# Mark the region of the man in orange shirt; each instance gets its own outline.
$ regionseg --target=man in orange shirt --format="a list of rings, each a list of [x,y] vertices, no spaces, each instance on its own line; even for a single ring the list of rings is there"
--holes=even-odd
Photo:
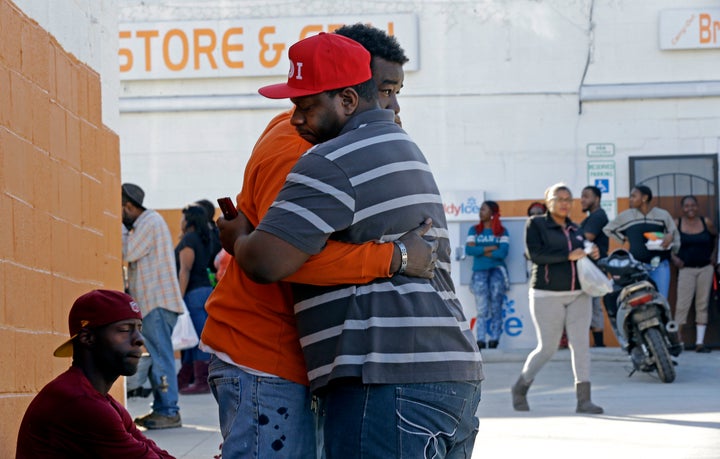
[[[237,263],[231,263],[207,303],[208,318],[201,338],[203,347],[214,354],[210,364],[209,381],[219,407],[221,429],[224,438],[222,454],[228,457],[248,457],[252,452],[261,457],[271,454],[275,458],[314,458],[316,454],[314,424],[305,363],[299,342],[289,285],[284,283],[258,284],[249,279]],[[432,225],[427,223],[399,239],[403,244],[346,244],[330,241],[322,253],[312,257],[301,269],[285,281],[321,285],[365,283],[379,277],[388,277],[399,271],[409,275],[431,277],[435,257],[434,246],[420,238]],[[295,161],[313,145],[302,138],[290,123],[291,112],[284,112],[275,117],[261,135],[246,166],[242,191],[237,197],[238,207],[254,227],[260,222],[284,183]],[[382,107],[400,112],[396,96],[402,86],[404,77],[402,66],[408,60],[396,40],[378,29],[359,24],[335,31],[361,43],[372,54],[371,69],[380,93]]]

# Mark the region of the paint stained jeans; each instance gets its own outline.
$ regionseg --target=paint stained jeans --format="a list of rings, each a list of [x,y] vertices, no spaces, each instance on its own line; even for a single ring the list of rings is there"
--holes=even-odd
[[[315,434],[315,419],[310,407],[311,396],[307,387],[278,377],[270,377],[253,375],[236,366],[227,363],[212,355],[209,367],[209,382],[213,395],[218,403],[219,421],[223,439],[222,458],[239,458],[316,459]]]
[[[477,381],[445,382],[432,383],[364,385],[358,381],[339,384],[331,388],[320,399],[321,414],[320,418],[325,446],[325,458],[330,459],[385,459],[389,458],[408,459],[430,458],[439,459],[470,459],[479,425],[476,414],[481,394],[481,383]]]
[[[504,266],[487,270],[475,271],[473,273],[470,288],[475,298],[477,313],[476,331],[477,335],[477,340],[486,342],[491,340],[498,341],[502,333],[503,322],[502,311],[505,293],[507,290],[507,276]]]

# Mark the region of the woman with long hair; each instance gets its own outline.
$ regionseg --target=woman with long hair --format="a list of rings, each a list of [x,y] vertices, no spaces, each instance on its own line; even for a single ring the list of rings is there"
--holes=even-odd
[[[182,294],[197,334],[201,336],[207,316],[205,309],[205,303],[212,291],[211,285],[207,270],[212,258],[212,246],[210,230],[206,212],[203,207],[197,204],[192,204],[185,207],[182,211],[183,216],[181,221],[182,237],[175,249],[176,263],[180,288]],[[178,386],[180,394],[193,394],[206,393],[210,391],[207,380],[210,355],[196,347],[182,351],[182,365],[178,377]]]
[[[484,201],[479,210],[480,220],[478,224],[470,228],[467,236],[465,250],[467,255],[474,257],[472,279],[470,288],[475,297],[477,310],[477,319],[476,323],[477,343],[480,348],[497,348],[502,331],[502,309],[505,294],[509,286],[507,269],[504,261],[508,254],[509,248],[509,233],[502,225],[500,219],[500,210],[498,204],[493,201]]]

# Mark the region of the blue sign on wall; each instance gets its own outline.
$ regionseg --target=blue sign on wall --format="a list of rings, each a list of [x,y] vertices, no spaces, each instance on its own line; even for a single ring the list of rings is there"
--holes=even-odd
[[[610,193],[610,186],[609,179],[595,179],[595,181],[594,185],[604,194]]]

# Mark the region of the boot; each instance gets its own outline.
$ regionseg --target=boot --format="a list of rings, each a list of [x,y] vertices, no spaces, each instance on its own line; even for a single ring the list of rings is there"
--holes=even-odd
[[[577,405],[576,412],[578,413],[597,414],[601,414],[604,412],[603,408],[596,405],[591,402],[591,386],[590,382],[580,382],[576,384]]]
[[[594,343],[594,347],[605,347],[604,342],[603,331],[594,331],[592,332]]]
[[[193,381],[193,374],[194,372],[192,363],[183,363],[180,370],[177,375],[178,389],[182,390],[188,387]]]
[[[529,406],[527,400],[526,395],[533,381],[526,382],[521,374],[518,379],[516,383],[512,387],[512,398],[513,408],[517,411],[529,411]]]
[[[201,394],[209,393],[210,389],[208,383],[208,369],[209,361],[193,361],[194,383],[188,386],[183,390],[179,390],[180,393],[184,395]]]

